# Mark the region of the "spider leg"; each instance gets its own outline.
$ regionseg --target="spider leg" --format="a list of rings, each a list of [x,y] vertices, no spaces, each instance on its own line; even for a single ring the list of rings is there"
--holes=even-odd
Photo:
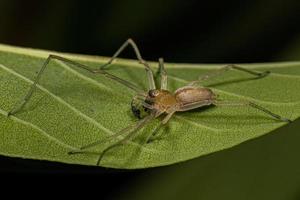
[[[287,122],[292,122],[291,120],[280,116],[280,115],[274,113],[267,109],[252,102],[248,101],[214,101],[214,103],[213,104],[217,106],[249,106],[258,110],[259,110],[280,121]]]
[[[213,72],[208,73],[199,77],[197,80],[193,81],[187,85],[192,86],[193,86],[203,81],[205,81],[211,78],[213,78],[222,74],[232,69],[233,69],[244,72],[254,75],[258,77],[263,77],[269,74],[271,72],[269,71],[260,72],[256,71],[247,69],[236,65],[231,64],[226,66],[225,66]]]
[[[54,55],[49,55],[42,66],[28,92],[21,101],[17,103],[14,107],[8,114],[8,116],[16,113],[19,111],[27,104],[36,88],[37,85],[46,67],[47,67],[51,60],[58,60],[63,62],[88,71],[95,74],[101,74],[105,76],[110,79],[114,80],[138,93],[144,93],[144,91],[139,88],[135,85],[127,81],[117,77],[103,70],[99,69],[93,69],[85,65],[73,61],[60,56]]]
[[[202,101],[186,104],[169,113],[160,123],[158,127],[150,134],[146,140],[146,143],[149,143],[157,138],[157,133],[160,128],[168,122],[175,112],[179,112],[186,111],[194,109],[205,106],[212,104],[212,101],[208,100],[202,100]]]
[[[154,139],[156,135],[158,130],[164,125],[168,122],[175,112],[181,112],[190,110],[205,106],[210,105],[213,103],[213,100],[202,100],[195,102],[186,104],[179,107],[174,108],[170,108],[170,109],[166,117],[162,120],[157,128],[147,137],[146,142],[147,143],[148,143],[154,140],[153,137]]]
[[[167,124],[167,123],[176,111],[177,110],[172,110],[171,112],[167,114],[155,129],[152,133],[151,131],[151,134],[148,135],[145,141],[145,143],[149,143],[157,138],[157,133],[160,128]]]
[[[138,130],[139,130],[149,123],[152,119],[154,119],[156,115],[153,113],[151,113],[151,114],[139,121],[134,124],[132,124],[129,126],[123,129],[115,134],[111,136],[110,136],[104,140],[100,140],[86,145],[81,147],[80,147],[78,151],[72,151],[68,153],[71,154],[75,154],[88,152],[84,150],[86,150],[96,146],[103,143],[103,142],[108,140],[109,139],[115,138],[121,135],[126,134],[127,134],[125,137],[114,144],[109,146],[106,148],[101,152],[97,161],[97,164],[98,166],[103,157],[106,152],[110,150],[119,145],[124,144],[132,138],[134,137]]]
[[[168,83],[167,77],[167,73],[164,66],[164,62],[163,58],[159,58],[159,67],[157,73],[157,74],[160,78],[160,88],[164,90],[167,90],[167,81]]]
[[[151,120],[155,118],[155,115],[148,115],[150,116],[146,117],[142,120],[137,123],[132,131],[129,132],[127,136],[126,136],[122,139],[116,143],[108,147],[102,151],[97,161],[96,165],[98,166],[100,163],[105,153],[107,153],[107,152],[115,147],[120,146],[118,145],[124,144],[132,138],[134,137],[138,130],[139,130],[149,123]]]
[[[124,135],[122,134],[128,133],[138,124],[136,123],[137,124],[132,124],[119,131],[118,132],[103,139],[99,140],[96,141],[80,147],[78,150],[68,152],[68,154],[73,154],[84,153],[85,151],[86,150],[94,147],[104,143],[109,140],[116,138],[119,136]]]
[[[141,64],[145,66],[145,68],[147,75],[149,87],[149,90],[154,89],[156,89],[155,83],[152,70],[151,69],[148,63],[143,59],[137,46],[133,40],[129,38],[129,39],[124,42],[121,46],[114,54],[107,63],[106,63],[101,66],[100,65],[100,69],[104,69],[104,68],[112,63],[126,47],[130,45],[133,49],[135,53],[137,58]]]

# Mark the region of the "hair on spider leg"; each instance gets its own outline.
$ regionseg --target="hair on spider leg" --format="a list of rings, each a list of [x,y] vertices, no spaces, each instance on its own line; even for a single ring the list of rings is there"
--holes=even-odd
[[[140,129],[146,126],[153,120],[162,115],[159,127],[150,133],[148,137],[149,140],[156,135],[158,129],[165,126],[176,112],[183,112],[203,108],[214,105],[218,106],[222,104],[217,98],[217,94],[207,87],[202,87],[197,85],[209,79],[223,74],[230,70],[237,70],[258,77],[264,77],[270,73],[269,71],[260,72],[235,65],[227,65],[215,71],[201,76],[196,80],[191,82],[185,86],[179,88],[173,92],[168,89],[168,76],[164,66],[163,58],[159,58],[157,75],[160,79],[160,88],[157,87],[152,70],[147,62],[143,59],[137,46],[132,39],[128,39],[115,53],[108,62],[102,65],[97,70],[88,66],[57,55],[49,55],[42,66],[29,90],[19,103],[12,108],[8,115],[12,115],[22,110],[31,98],[43,73],[51,60],[57,60],[69,65],[85,70],[91,73],[101,75],[132,90],[136,94],[131,101],[131,111],[139,120],[116,133],[115,135],[109,136],[103,140],[93,142],[80,147],[78,151],[70,151],[69,154],[71,155],[79,153],[88,153],[88,150],[108,140],[117,139],[118,141],[102,150],[95,164],[99,165],[105,154],[117,146],[125,144],[134,138]],[[144,68],[146,73],[148,85],[147,91],[145,91],[138,86],[130,82],[111,74],[105,70],[119,55],[128,45],[132,47],[138,61]],[[292,121],[274,113],[252,102],[248,102],[243,104],[259,110],[278,120],[286,122]],[[122,139],[118,139],[121,135]]]

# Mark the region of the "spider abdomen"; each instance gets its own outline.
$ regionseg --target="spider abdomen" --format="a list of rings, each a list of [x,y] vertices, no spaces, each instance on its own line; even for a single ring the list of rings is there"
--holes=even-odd
[[[189,86],[186,87],[183,87],[176,90],[174,95],[175,95],[176,100],[182,104],[182,105],[191,103],[203,101],[208,100],[214,100],[216,95],[210,89],[206,88],[201,88]]]

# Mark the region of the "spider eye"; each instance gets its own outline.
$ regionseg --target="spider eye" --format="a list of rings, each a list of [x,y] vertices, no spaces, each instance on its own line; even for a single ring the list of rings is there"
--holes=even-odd
[[[158,96],[159,92],[158,90],[152,89],[154,90],[149,90],[148,94],[149,94],[150,97],[154,97]]]

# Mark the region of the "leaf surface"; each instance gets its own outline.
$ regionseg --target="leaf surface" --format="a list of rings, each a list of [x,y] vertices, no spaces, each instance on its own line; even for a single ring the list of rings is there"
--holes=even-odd
[[[60,55],[95,68],[106,62],[108,58],[67,54],[0,45],[0,154],[8,156],[37,159],[87,165],[95,165],[101,150],[119,140],[124,136],[121,136],[91,149],[91,153],[68,155],[70,151],[92,142],[104,139],[120,130],[137,121],[131,112],[130,104],[134,93],[125,87],[100,75],[95,75],[72,66],[53,60],[45,71],[39,84],[30,101],[22,111],[13,116],[7,117],[7,113],[25,95],[46,58],[51,53]],[[125,145],[121,145],[108,151],[101,161],[100,166],[116,168],[142,168],[166,165],[187,160],[231,147],[246,141],[263,135],[286,124],[275,120],[261,112],[249,107],[222,107],[203,108],[187,112],[177,113],[169,122],[167,126],[159,130],[160,138],[148,144],[142,144],[148,134],[155,129],[160,119],[155,120],[139,131],[136,138]],[[252,101],[284,117],[294,120],[300,116],[300,62],[245,64],[241,66],[260,71],[268,70],[272,72],[268,77],[256,79],[242,72],[230,71],[221,76],[205,82],[204,86],[211,87],[222,99],[233,100],[242,99]],[[224,66],[225,65],[181,64],[168,63],[165,65],[169,79],[169,89],[173,91],[198,78],[198,76]],[[108,70],[110,73],[134,83],[143,89],[147,89],[146,76],[143,67],[135,60],[118,59]],[[151,67],[156,71],[158,63],[150,62]]]

